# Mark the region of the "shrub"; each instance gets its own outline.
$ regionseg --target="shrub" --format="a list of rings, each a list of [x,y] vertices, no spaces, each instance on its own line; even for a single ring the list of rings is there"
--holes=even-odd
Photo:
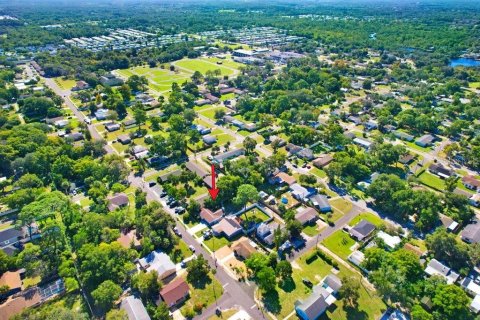
[[[315,251],[310,254],[306,257],[306,263],[309,264],[310,264],[317,259],[318,255],[318,253],[316,249]]]

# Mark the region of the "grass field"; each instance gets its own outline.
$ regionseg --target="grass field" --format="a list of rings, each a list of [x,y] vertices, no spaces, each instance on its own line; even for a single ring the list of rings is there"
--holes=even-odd
[[[331,206],[339,210],[343,213],[347,213],[351,210],[353,206],[351,202],[347,200],[339,198],[340,199],[337,199],[330,201]]]
[[[54,80],[58,86],[59,85],[63,90],[69,90],[73,88],[76,84],[76,81],[74,80],[68,79],[64,79],[61,77],[56,77],[58,78],[54,78]]]
[[[203,244],[207,246],[211,251],[215,251],[230,243],[230,241],[225,237],[218,237],[212,236],[210,239],[206,240],[204,240]]]
[[[480,82],[471,82],[470,84],[469,82],[469,87],[472,88],[476,89],[480,88]]]
[[[366,220],[371,223],[378,227],[385,223],[383,221],[380,217],[368,212],[365,212],[360,214],[351,220],[349,224],[350,226],[354,226],[355,225],[362,220]]]
[[[127,69],[117,70],[116,72],[123,77],[127,78],[133,75],[145,76],[149,81],[149,88],[159,94],[167,94],[171,89],[172,84],[175,82],[179,84],[189,80],[191,76],[195,71],[199,71],[204,75],[208,71],[220,70],[222,76],[230,76],[237,72],[238,69],[241,65],[230,59],[206,58],[198,58],[194,59],[184,59],[171,63],[176,66],[176,71],[170,71],[169,66],[165,64],[164,68],[150,68],[146,66],[140,66]],[[216,63],[221,61],[221,65]],[[76,83],[74,82],[72,86]]]
[[[342,258],[346,260],[347,258],[352,252],[350,248],[355,244],[355,241],[346,233],[342,230],[338,230],[323,241],[324,245],[330,250]]]
[[[223,293],[223,288],[221,284],[216,279],[213,274],[209,274],[209,277],[200,283],[193,285],[189,283],[190,289],[190,297],[179,310],[183,311],[187,308],[192,308],[196,305],[203,305],[205,308],[215,302],[215,299],[219,299]]]

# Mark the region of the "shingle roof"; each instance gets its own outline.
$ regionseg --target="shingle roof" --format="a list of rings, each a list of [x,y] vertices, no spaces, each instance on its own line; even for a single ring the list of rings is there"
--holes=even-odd
[[[174,280],[162,288],[160,294],[162,298],[169,307],[175,304],[189,293],[189,287],[183,278],[179,277]]]
[[[376,226],[364,219],[357,223],[351,230],[350,228],[350,233],[351,235],[359,240],[362,240],[368,236],[375,230],[375,227]]]
[[[149,320],[151,319],[147,312],[147,311],[141,300],[138,298],[133,296],[129,296],[122,300],[120,309],[124,310],[127,314],[129,320]]]

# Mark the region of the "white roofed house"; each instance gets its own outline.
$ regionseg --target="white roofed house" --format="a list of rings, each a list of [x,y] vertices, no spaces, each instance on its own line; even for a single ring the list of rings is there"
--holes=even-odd
[[[156,270],[160,279],[165,279],[176,273],[176,266],[167,254],[158,250],[152,252],[146,256],[138,260],[138,264],[141,270],[148,272]]]
[[[149,320],[151,319],[147,312],[147,311],[140,298],[131,295],[122,300],[120,307],[121,310],[124,310],[127,315],[128,319],[129,320]]]

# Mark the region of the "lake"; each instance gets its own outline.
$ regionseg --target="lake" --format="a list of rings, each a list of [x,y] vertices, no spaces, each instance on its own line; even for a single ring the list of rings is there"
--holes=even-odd
[[[451,60],[449,65],[452,67],[462,66],[467,67],[480,67],[480,60],[476,60],[471,58],[456,58],[458,59],[453,59]]]

